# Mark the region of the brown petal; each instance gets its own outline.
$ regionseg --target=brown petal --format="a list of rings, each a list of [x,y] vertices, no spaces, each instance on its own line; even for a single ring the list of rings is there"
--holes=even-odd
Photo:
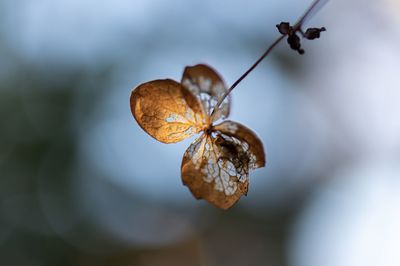
[[[141,84],[132,91],[130,102],[131,110],[134,117],[140,126],[150,135],[161,142],[168,143],[178,142],[199,132],[204,126],[206,117],[200,103],[195,96],[186,89],[179,83],[169,79],[163,80],[156,80]]]
[[[194,66],[188,67],[185,68],[181,82],[183,86],[190,90],[202,103],[203,107],[206,112],[209,117],[215,106],[218,101],[224,94],[228,89],[220,75],[213,69],[209,66],[203,64],[199,64]],[[230,108],[230,96],[227,96],[220,106],[218,111],[214,116],[214,121],[215,121],[221,118],[225,118],[229,116]]]
[[[248,163],[249,159],[244,151],[235,143],[230,139],[225,139],[221,136],[203,135],[193,143],[186,151],[183,157],[181,169],[183,185],[188,186],[193,195],[198,199],[204,199],[221,209],[227,209],[237,202],[241,196],[247,194],[249,178],[248,173]]]

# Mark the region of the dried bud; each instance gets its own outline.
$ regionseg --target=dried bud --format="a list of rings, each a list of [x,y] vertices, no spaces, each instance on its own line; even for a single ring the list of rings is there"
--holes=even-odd
[[[276,25],[277,28],[280,33],[284,35],[289,33],[290,32],[292,27],[290,25],[288,22],[281,22],[281,23]]]
[[[308,28],[304,34],[303,36],[308,39],[311,40],[313,40],[320,37],[320,34],[322,31],[326,31],[325,27],[321,27],[323,28]]]
[[[304,54],[304,50],[302,49],[301,48],[300,38],[297,36],[298,35],[294,33],[289,35],[287,41],[291,48],[291,49],[295,50],[299,52],[299,54]]]

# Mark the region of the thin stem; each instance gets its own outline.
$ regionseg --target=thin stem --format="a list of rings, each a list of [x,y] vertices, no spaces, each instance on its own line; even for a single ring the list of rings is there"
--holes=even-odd
[[[315,0],[311,5],[306,11],[301,18],[297,21],[293,27],[294,30],[298,30],[305,22],[307,20],[310,18],[321,8],[329,1],[327,0]]]
[[[231,86],[220,99],[217,103],[213,110],[210,117],[212,122],[217,110],[225,99],[240,82],[252,71],[253,71],[256,66],[270,53],[279,42],[287,36],[287,33],[281,36],[271,45],[268,48],[260,58]],[[294,32],[300,31],[303,37],[304,34],[301,27],[305,21],[309,18],[323,6],[328,0],[315,0],[300,19],[296,23],[293,27],[292,31]]]
[[[285,34],[286,35],[282,35],[277,39],[276,39],[274,43],[270,45],[266,51],[264,53],[247,71],[237,80],[233,83],[233,84],[225,93],[220,99],[215,106],[212,113],[211,114],[210,120],[213,121],[213,119],[216,113],[216,111],[220,106],[225,99],[241,81],[251,72],[252,72],[263,59],[268,56],[268,55],[275,47],[280,41],[284,39],[287,35]]]

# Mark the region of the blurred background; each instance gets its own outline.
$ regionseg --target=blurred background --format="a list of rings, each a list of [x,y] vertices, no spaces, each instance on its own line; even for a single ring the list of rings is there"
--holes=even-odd
[[[168,145],[157,142],[140,129],[130,113],[129,98],[132,88],[145,81],[162,78],[180,79],[185,66],[204,62],[216,68],[230,85],[250,66],[279,35],[274,25],[282,21],[295,22],[311,3],[307,0],[204,1],[116,0],[112,1],[78,0],[1,0],[0,8],[0,265],[11,265],[135,265],[204,265],[339,266],[400,265],[400,3],[395,0],[331,0],[305,26],[327,27],[320,40],[302,42],[307,54],[300,56],[284,42],[233,91],[231,119],[242,123],[254,130],[263,141],[267,157],[267,167],[251,172],[249,194],[228,211],[221,211],[203,201],[196,201],[180,180],[180,165],[183,153],[194,139]]]

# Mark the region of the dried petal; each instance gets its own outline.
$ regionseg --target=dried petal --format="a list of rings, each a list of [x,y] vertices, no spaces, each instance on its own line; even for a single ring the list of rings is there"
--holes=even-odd
[[[242,195],[247,193],[248,181],[248,172],[246,161],[241,168],[241,174],[237,171],[233,162],[229,160],[225,153],[220,145],[222,141],[218,140],[210,135],[204,135],[190,146],[185,153],[181,166],[182,178],[184,185],[188,186],[193,195],[198,199],[205,199],[219,208],[226,209],[232,206]]]
[[[187,150],[184,155],[181,168],[183,182],[197,199],[203,198],[218,207],[223,209],[227,209],[237,202],[241,196],[247,194],[248,188],[249,170],[264,166],[265,162],[265,158],[261,141],[257,138],[253,132],[238,123],[228,121],[219,125],[215,128],[216,132],[203,135],[192,144]]]
[[[239,123],[227,120],[218,125],[214,126],[213,130],[218,131],[223,134],[234,138],[239,140],[243,146],[243,148],[246,152],[250,158],[249,164],[249,168],[252,169],[260,168],[265,166],[265,155],[263,145],[261,141],[253,131],[243,125]]]
[[[182,79],[181,84],[188,89],[201,101],[206,112],[209,117],[218,101],[225,93],[228,89],[219,74],[209,66],[203,64],[199,64],[194,66],[185,68]],[[230,97],[228,95],[222,103],[214,117],[214,121],[219,119],[228,117],[230,110]]]
[[[197,133],[204,128],[206,117],[203,109],[200,103],[194,95],[186,89],[179,83],[169,79],[164,80],[156,80],[141,84],[131,92],[130,104],[132,113],[139,125],[150,135],[161,142],[168,143],[178,142]]]

